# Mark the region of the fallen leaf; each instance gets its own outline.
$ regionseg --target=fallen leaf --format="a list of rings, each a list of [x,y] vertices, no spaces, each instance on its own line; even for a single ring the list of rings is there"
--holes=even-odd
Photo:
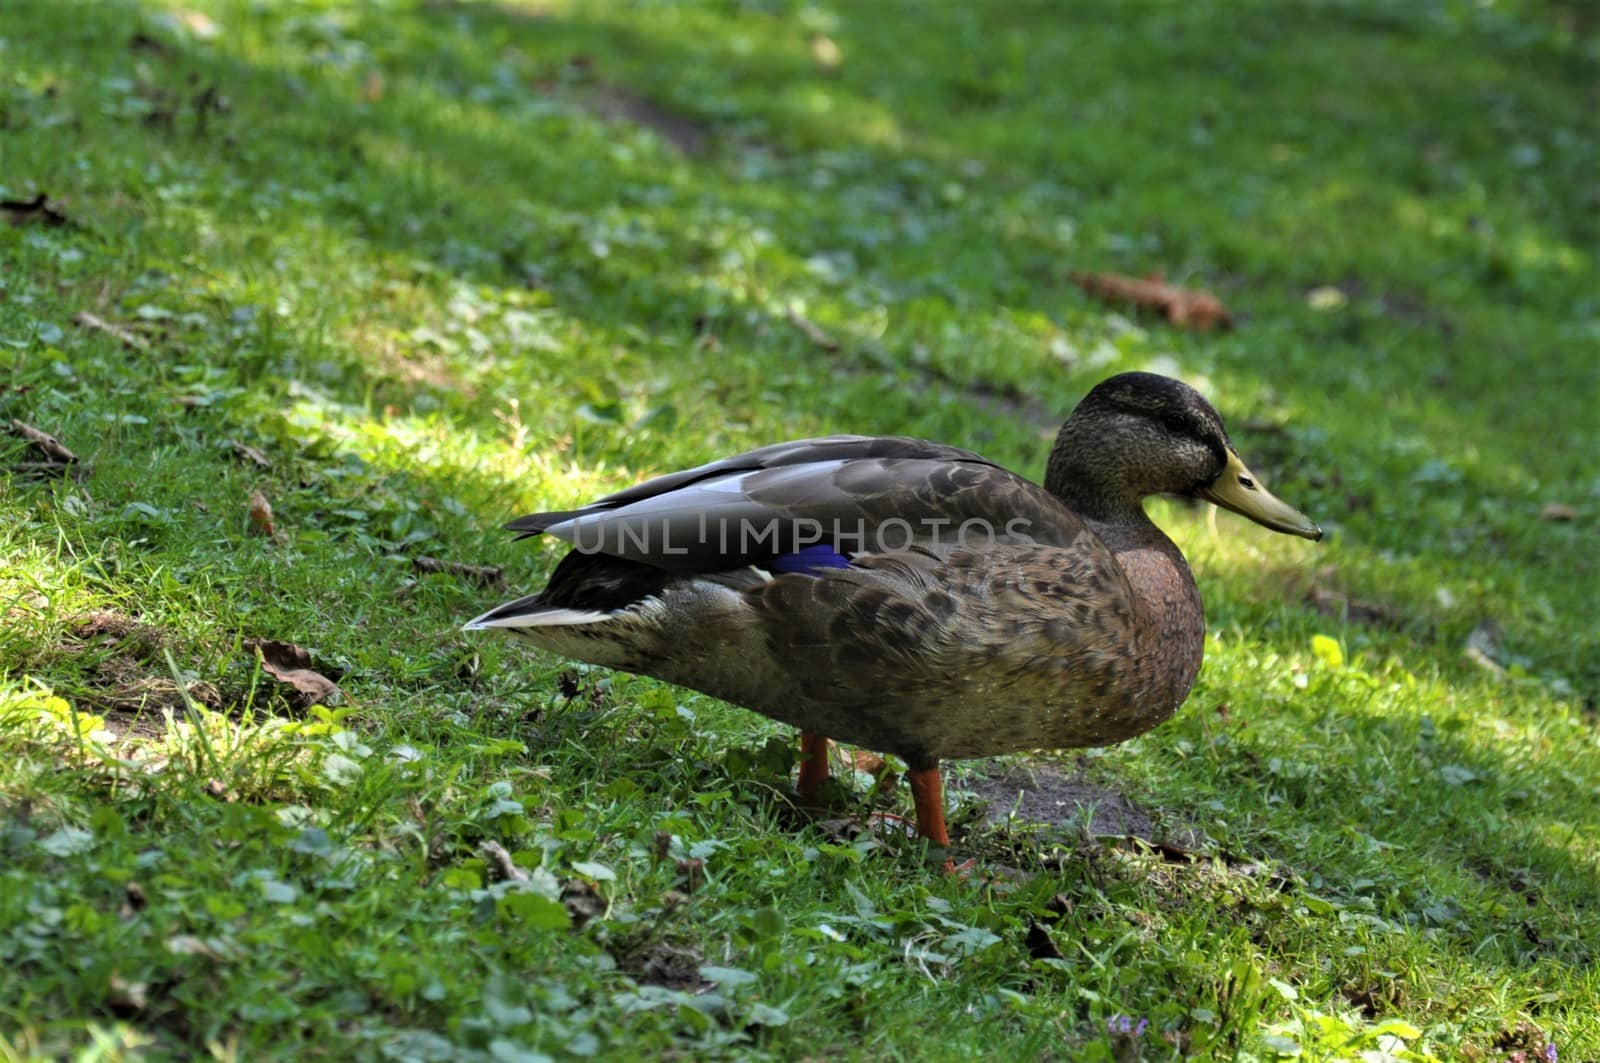
[[[134,880],[128,880],[123,887],[127,906],[132,913],[144,910],[148,904],[147,896],[141,884]]]
[[[413,568],[420,574],[448,574],[462,577],[481,587],[493,589],[502,589],[506,586],[502,566],[482,566],[444,561],[429,557],[416,557],[412,559]]]
[[[263,452],[251,446],[234,441],[230,441],[230,449],[235,456],[253,463],[262,468],[271,468],[271,462]]]
[[[1055,943],[1048,930],[1037,922],[1030,924],[1025,940],[1031,959],[1053,959],[1064,960],[1066,957]]]
[[[1071,279],[1088,294],[1107,302],[1124,303],[1162,314],[1172,325],[1205,333],[1217,327],[1231,328],[1234,320],[1217,297],[1208,291],[1175,286],[1154,278],[1140,278],[1114,273],[1071,273]]]
[[[479,848],[489,866],[497,875],[499,880],[504,881],[526,882],[531,880],[530,874],[515,863],[511,855],[502,845],[492,840],[486,840],[480,844]]]
[[[30,200],[0,200],[0,210],[9,213],[11,225],[20,225],[32,222],[37,222],[52,226],[61,226],[69,224],[69,219],[57,204],[52,203],[46,193],[39,193]]]
[[[108,1008],[117,1016],[125,1019],[132,1018],[146,1011],[148,1004],[148,985],[142,982],[130,982],[113,973],[109,981],[109,990],[106,1002]]]
[[[1542,520],[1554,522],[1567,522],[1576,520],[1579,515],[1575,507],[1561,503],[1552,502],[1545,505],[1542,509],[1540,515]]]
[[[704,880],[704,859],[691,857],[677,860],[677,869],[684,878],[685,886],[685,892],[692,894]]]
[[[812,824],[831,840],[846,843],[851,842],[862,835],[866,828],[862,822],[853,818],[835,818],[819,821]]]
[[[857,750],[844,753],[845,758],[851,763],[855,770],[876,776],[887,765],[883,757],[867,750]]]
[[[342,693],[336,683],[313,668],[310,653],[302,647],[275,640],[247,640],[244,647],[258,654],[264,672],[294,689],[295,695],[290,700],[302,709],[319,703],[326,704],[330,699]]]
[[[258,489],[252,493],[248,507],[248,513],[251,529],[257,533],[270,537],[276,532],[272,509],[268,500],[263,492]]]
[[[148,350],[148,344],[144,339],[125,327],[105,320],[88,311],[81,311],[74,315],[73,321],[82,328],[101,332],[111,336],[131,350],[143,352]]]
[[[21,437],[29,442],[32,450],[42,455],[46,464],[64,466],[76,463],[79,459],[75,454],[60,443],[56,438],[41,430],[18,420],[11,420],[10,429],[13,434]]]
[[[570,880],[562,887],[561,900],[566,907],[574,929],[581,929],[586,923],[605,914],[609,907],[608,903],[592,883],[582,880]]]

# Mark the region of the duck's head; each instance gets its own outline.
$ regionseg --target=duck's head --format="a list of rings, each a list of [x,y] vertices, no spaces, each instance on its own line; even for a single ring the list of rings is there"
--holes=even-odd
[[[1076,511],[1094,519],[1118,523],[1143,520],[1141,500],[1149,494],[1170,493],[1203,498],[1273,530],[1317,540],[1323,531],[1304,515],[1272,495],[1236,454],[1219,414],[1197,391],[1180,381],[1151,373],[1129,372],[1101,381],[1078,405],[1058,434],[1047,469],[1046,487]]]

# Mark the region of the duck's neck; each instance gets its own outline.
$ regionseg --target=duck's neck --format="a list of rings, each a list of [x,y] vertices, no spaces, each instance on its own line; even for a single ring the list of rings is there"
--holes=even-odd
[[[1132,520],[1104,521],[1089,517],[1085,523],[1117,557],[1144,614],[1135,629],[1139,634],[1136,652],[1153,666],[1144,673],[1159,678],[1142,696],[1152,711],[1175,711],[1189,692],[1198,673],[1203,655],[1205,631],[1202,600],[1188,564],[1175,544],[1139,509]]]
[[[1153,527],[1144,513],[1142,501],[1146,492],[1137,485],[1138,469],[1132,468],[1117,452],[1085,444],[1085,435],[1092,435],[1092,424],[1087,430],[1074,415],[1061,429],[1047,466],[1044,487],[1077,514],[1109,526]]]

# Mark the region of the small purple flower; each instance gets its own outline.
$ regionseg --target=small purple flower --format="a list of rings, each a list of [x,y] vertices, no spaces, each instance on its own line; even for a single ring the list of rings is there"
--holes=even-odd
[[[1118,1015],[1107,1020],[1108,1034],[1119,1034],[1135,1038],[1141,1037],[1148,1028],[1148,1019],[1140,1018],[1136,1025],[1131,1017],[1124,1015]]]
[[[1543,1054],[1546,1063],[1557,1063],[1558,1055],[1557,1048],[1553,1042],[1547,1042],[1544,1049]]]

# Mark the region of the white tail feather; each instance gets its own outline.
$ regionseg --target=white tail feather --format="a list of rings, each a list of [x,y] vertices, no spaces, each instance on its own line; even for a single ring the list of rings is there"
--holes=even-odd
[[[502,616],[495,616],[497,610],[492,610],[466,623],[462,630],[474,630],[494,628],[513,628],[575,626],[597,623],[613,619],[617,614],[597,611],[570,609],[551,609],[539,611]]]

